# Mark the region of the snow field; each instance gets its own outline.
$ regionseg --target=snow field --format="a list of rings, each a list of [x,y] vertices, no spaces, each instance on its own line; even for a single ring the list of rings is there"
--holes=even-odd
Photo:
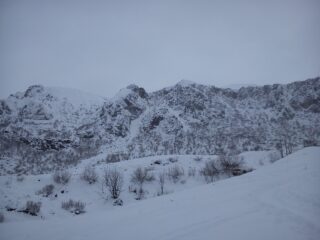
[[[55,210],[57,214],[49,217],[45,211],[45,203],[41,211],[45,219],[15,213],[0,225],[0,239],[86,239],[90,238],[97,239],[208,239],[319,239],[320,233],[320,190],[318,186],[320,179],[319,171],[320,167],[320,147],[312,147],[303,149],[272,164],[267,165],[267,153],[262,151],[259,161],[255,160],[255,164],[265,161],[261,168],[244,175],[207,184],[201,183],[196,179],[192,182],[189,177],[185,184],[175,184],[174,193],[152,198],[150,193],[146,200],[138,201],[123,192],[121,196],[125,203],[122,207],[113,207],[110,201],[105,202],[98,194],[93,194],[94,186],[80,181],[74,176],[67,188],[68,193],[62,197],[87,201],[87,213],[75,216],[61,209],[60,204],[53,205],[59,201],[49,199],[51,208]],[[38,176],[29,176],[22,182],[17,183],[12,178],[11,187],[11,194],[18,196],[23,189],[33,195],[32,190],[38,189],[46,182],[51,182],[50,176],[42,176],[41,183],[37,182]],[[145,166],[157,158],[152,157],[112,164],[126,172],[126,183],[130,175],[129,172],[139,166]],[[189,164],[203,164],[179,155],[178,163]],[[244,153],[253,159],[259,153]],[[245,157],[247,163],[251,161],[249,157]],[[75,175],[81,166],[73,171]],[[2,192],[5,188],[1,185]],[[3,184],[3,176],[0,183]]]

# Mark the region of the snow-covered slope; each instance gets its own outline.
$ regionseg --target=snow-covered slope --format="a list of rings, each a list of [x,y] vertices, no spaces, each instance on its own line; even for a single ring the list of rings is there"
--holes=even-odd
[[[112,168],[117,168],[124,177],[121,195],[120,197],[126,205],[136,201],[137,195],[135,191],[139,187],[130,181],[134,171],[139,167],[148,169],[148,174],[154,176],[154,180],[144,184],[143,188],[144,190],[143,199],[153,198],[161,194],[158,178],[159,174],[165,174],[164,194],[168,194],[206,184],[207,182],[201,172],[207,161],[212,160],[217,161],[217,156],[172,155],[168,156],[157,156],[135,159],[107,164],[105,161],[106,153],[84,160],[76,166],[68,169],[71,175],[71,181],[66,185],[61,185],[54,182],[51,174],[20,176],[9,175],[5,176],[0,176],[0,212],[5,212],[6,217],[6,221],[12,222],[29,220],[34,218],[24,214],[17,212],[25,207],[27,201],[42,202],[41,219],[51,219],[63,216],[68,216],[71,214],[61,208],[61,202],[71,199],[80,200],[86,204],[86,211],[91,212],[97,212],[102,208],[106,209],[113,208],[113,200],[109,198],[108,191],[102,191],[103,178],[105,169]],[[259,151],[255,152],[245,152],[241,154],[244,164],[241,168],[250,170],[255,169],[271,164],[274,160],[275,151]],[[94,184],[89,184],[80,177],[86,166],[93,166],[98,176],[98,181]],[[178,167],[183,173],[175,180],[168,177],[168,171],[174,167]],[[54,184],[53,192],[48,196],[44,196],[36,193],[41,189],[50,184]],[[215,181],[226,179],[228,175],[222,173],[215,177]],[[8,212],[8,208],[16,209],[16,211]],[[64,193],[60,193],[63,189]]]
[[[320,179],[319,171],[320,167],[320,147],[310,147],[299,151],[282,159],[271,165],[266,166],[248,174],[172,194],[134,203],[110,210],[101,208],[99,212],[89,213],[73,217],[63,217],[50,220],[40,220],[17,222],[5,222],[0,225],[0,235],[3,240],[28,239],[38,240],[47,239],[77,239],[154,239],[197,240],[208,239],[291,239],[319,239],[320,233],[320,190],[318,186]]]
[[[288,148],[320,144],[320,77],[283,85],[276,84],[259,87],[243,87],[238,90],[225,89],[202,85],[184,80],[171,87],[150,93],[135,85],[131,85],[121,90],[114,98],[106,99],[81,93],[74,90],[67,90],[37,86],[32,86],[23,93],[18,93],[0,101],[0,159],[0,174],[50,172],[55,168],[68,166],[70,162],[76,164],[78,160],[96,155],[101,151],[106,151],[117,156],[119,160],[156,155],[179,154],[219,154],[230,150],[237,152],[274,149],[277,144],[286,142]],[[9,170],[6,166],[9,159],[12,165]]]

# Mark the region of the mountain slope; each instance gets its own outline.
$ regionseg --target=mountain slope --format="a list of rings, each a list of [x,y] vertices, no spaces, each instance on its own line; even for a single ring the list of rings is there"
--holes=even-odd
[[[178,154],[219,154],[230,150],[236,152],[273,149],[280,146],[283,151],[291,152],[294,147],[320,144],[320,139],[320,77],[283,85],[276,84],[259,87],[243,87],[238,90],[224,89],[202,85],[187,81],[182,81],[175,85],[149,94],[142,88],[132,84],[110,99],[105,99],[76,92],[31,85],[24,93],[18,93],[0,101],[0,147],[2,159],[15,159],[14,168],[9,170],[2,164],[1,174],[10,173],[47,172],[59,167],[74,164],[80,159],[96,155],[100,150],[109,152],[113,161],[153,155]]]
[[[318,172],[320,168],[320,147],[310,147],[299,151],[273,164],[248,174],[174,194],[146,200],[109,211],[102,209],[100,213],[88,214],[81,216],[44,221],[39,220],[15,223],[4,223],[0,225],[1,239],[71,239],[79,240],[91,238],[99,240],[108,238],[117,239],[200,239],[281,239],[319,239],[320,233],[320,191],[318,187],[320,176]]]

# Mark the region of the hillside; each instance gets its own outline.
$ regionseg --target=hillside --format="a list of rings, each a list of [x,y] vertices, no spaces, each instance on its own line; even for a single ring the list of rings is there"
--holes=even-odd
[[[279,148],[288,154],[296,147],[318,145],[320,140],[320,126],[318,120],[320,116],[320,77],[283,85],[277,84],[258,87],[243,87],[237,90],[225,89],[197,84],[192,82],[182,81],[173,86],[149,94],[141,87],[131,85],[121,90],[112,98],[106,99],[74,90],[33,86],[29,87],[25,92],[13,94],[0,102],[0,174],[10,174],[43,173],[78,164],[79,160],[94,156],[102,152],[108,152],[109,156],[108,161],[115,161],[155,155],[180,154],[220,154],[228,151],[239,152],[255,150],[267,150]]]
[[[249,239],[319,239],[320,233],[320,208],[319,204],[320,192],[318,185],[320,178],[319,172],[320,166],[320,147],[309,147],[294,153],[268,166],[263,167],[253,172],[240,176],[171,194],[132,203],[119,208],[107,209],[102,208],[96,211],[77,216],[57,216],[51,219],[43,220],[38,218],[34,220],[14,222],[5,222],[0,225],[0,238],[6,240],[39,239],[74,239],[78,240],[91,238],[96,240],[109,238],[114,239],[184,239]]]

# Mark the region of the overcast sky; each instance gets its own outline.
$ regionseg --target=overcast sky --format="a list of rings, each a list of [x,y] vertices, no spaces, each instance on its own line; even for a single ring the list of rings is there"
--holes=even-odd
[[[230,1],[200,0],[189,1],[159,0],[138,1],[58,0],[0,0],[0,98],[5,98],[11,93],[24,90],[30,85],[35,84],[76,88],[108,97],[112,96],[121,88],[134,83],[150,91],[173,85],[181,79],[185,79],[204,84],[220,86],[226,86],[234,84],[254,84],[258,85],[296,81],[320,75],[320,0]]]

